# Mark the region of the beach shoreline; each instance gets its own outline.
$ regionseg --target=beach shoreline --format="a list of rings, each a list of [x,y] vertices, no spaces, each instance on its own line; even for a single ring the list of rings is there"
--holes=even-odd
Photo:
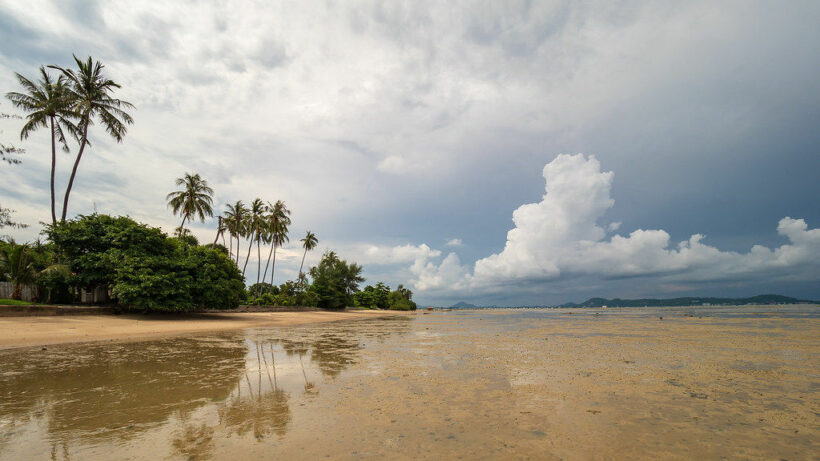
[[[380,318],[408,314],[403,312],[362,310],[320,311],[217,313],[177,314],[156,314],[41,316],[0,317],[0,350],[58,345],[62,344],[109,341],[128,342],[171,336],[247,329],[261,327],[279,327],[338,321]]]

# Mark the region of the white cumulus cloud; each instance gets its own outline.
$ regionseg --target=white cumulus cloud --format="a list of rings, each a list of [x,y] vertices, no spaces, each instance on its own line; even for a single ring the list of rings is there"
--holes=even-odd
[[[478,260],[472,270],[460,264],[457,256],[451,252],[440,264],[424,260],[415,262],[411,270],[415,277],[416,290],[467,290],[481,292],[524,284],[536,284],[576,277],[596,277],[604,280],[631,277],[655,277],[664,282],[689,282],[723,280],[753,280],[760,277],[772,277],[787,280],[810,280],[817,277],[820,266],[820,229],[809,229],[805,220],[786,217],[780,220],[776,231],[789,242],[774,249],[755,244],[747,253],[724,251],[704,243],[705,235],[696,234],[674,246],[667,231],[637,229],[626,235],[606,236],[607,232],[599,223],[614,203],[610,193],[614,173],[601,171],[601,165],[595,157],[579,154],[558,156],[542,170],[547,185],[542,200],[537,203],[524,204],[513,212],[514,228],[509,231],[504,249],[500,252]],[[621,226],[618,222],[607,225],[607,231],[615,231]]]

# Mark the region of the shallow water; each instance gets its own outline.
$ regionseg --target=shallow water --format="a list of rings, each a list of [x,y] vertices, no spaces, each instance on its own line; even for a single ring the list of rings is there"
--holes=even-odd
[[[744,308],[497,310],[435,312],[431,314],[182,337],[135,343],[105,343],[0,351],[0,460],[37,459],[232,459],[288,457],[307,458],[391,458],[678,459],[705,458],[820,459],[820,309],[816,306],[764,307]]]

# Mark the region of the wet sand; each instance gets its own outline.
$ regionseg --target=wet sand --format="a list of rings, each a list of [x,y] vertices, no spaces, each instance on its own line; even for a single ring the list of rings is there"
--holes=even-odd
[[[28,317],[0,317],[0,349],[82,342],[112,340],[140,340],[173,335],[244,329],[265,326],[289,326],[310,323],[370,318],[393,315],[402,315],[395,312],[357,310],[345,311],[270,312],[188,314],[182,315],[84,315]]]
[[[0,351],[0,461],[20,459],[159,459],[178,460],[293,459],[603,459],[818,459],[820,447],[820,308],[815,306],[716,309],[497,310],[437,312],[432,314],[191,335],[134,343],[103,343]]]

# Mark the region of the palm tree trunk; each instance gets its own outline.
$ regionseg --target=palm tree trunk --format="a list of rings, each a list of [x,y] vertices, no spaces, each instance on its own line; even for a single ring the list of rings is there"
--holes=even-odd
[[[61,222],[64,222],[66,217],[69,198],[78,167],[85,148],[87,144],[87,132],[88,130],[89,116],[87,113],[84,118],[82,140],[80,146],[72,171],[66,191],[61,218]]]
[[[183,218],[179,228],[180,230],[180,236],[184,235],[183,234],[182,230],[183,230],[184,223],[187,218],[187,215],[183,215]]]
[[[16,300],[21,300],[22,296],[22,286],[20,282],[16,281],[14,285],[14,288],[11,299]]]
[[[302,261],[300,267],[299,273],[300,275],[302,274],[302,270],[306,254],[307,250],[307,248],[305,248],[305,252],[304,250]]]
[[[263,283],[265,281],[268,268],[269,265],[271,260],[271,255],[273,251],[276,246],[277,245],[273,244],[268,256],[266,264],[264,273],[262,279]]]
[[[55,133],[54,128],[54,116],[50,116],[51,132],[51,144],[52,150],[51,169],[50,186],[51,200],[51,204],[52,224],[56,225],[57,219],[56,221],[55,188],[55,181],[56,159]]]
[[[237,269],[239,265],[240,243],[240,238],[241,238],[238,234],[236,237],[237,242],[236,261]]]
[[[275,266],[276,258],[276,250],[278,249],[274,245],[273,258],[271,269],[271,285],[273,285],[274,277]]]
[[[218,218],[218,227],[216,236],[212,246],[215,246],[216,245],[219,238],[220,234],[222,231],[222,220],[221,216],[219,217]]]
[[[243,277],[244,277],[247,266],[252,248],[253,244],[253,238],[251,238],[250,242],[249,240],[249,245],[245,263],[244,264],[242,273]]]
[[[257,265],[258,266],[257,273],[257,284],[258,284],[260,280],[261,270],[261,243],[260,239],[257,239],[257,260],[258,258]]]

